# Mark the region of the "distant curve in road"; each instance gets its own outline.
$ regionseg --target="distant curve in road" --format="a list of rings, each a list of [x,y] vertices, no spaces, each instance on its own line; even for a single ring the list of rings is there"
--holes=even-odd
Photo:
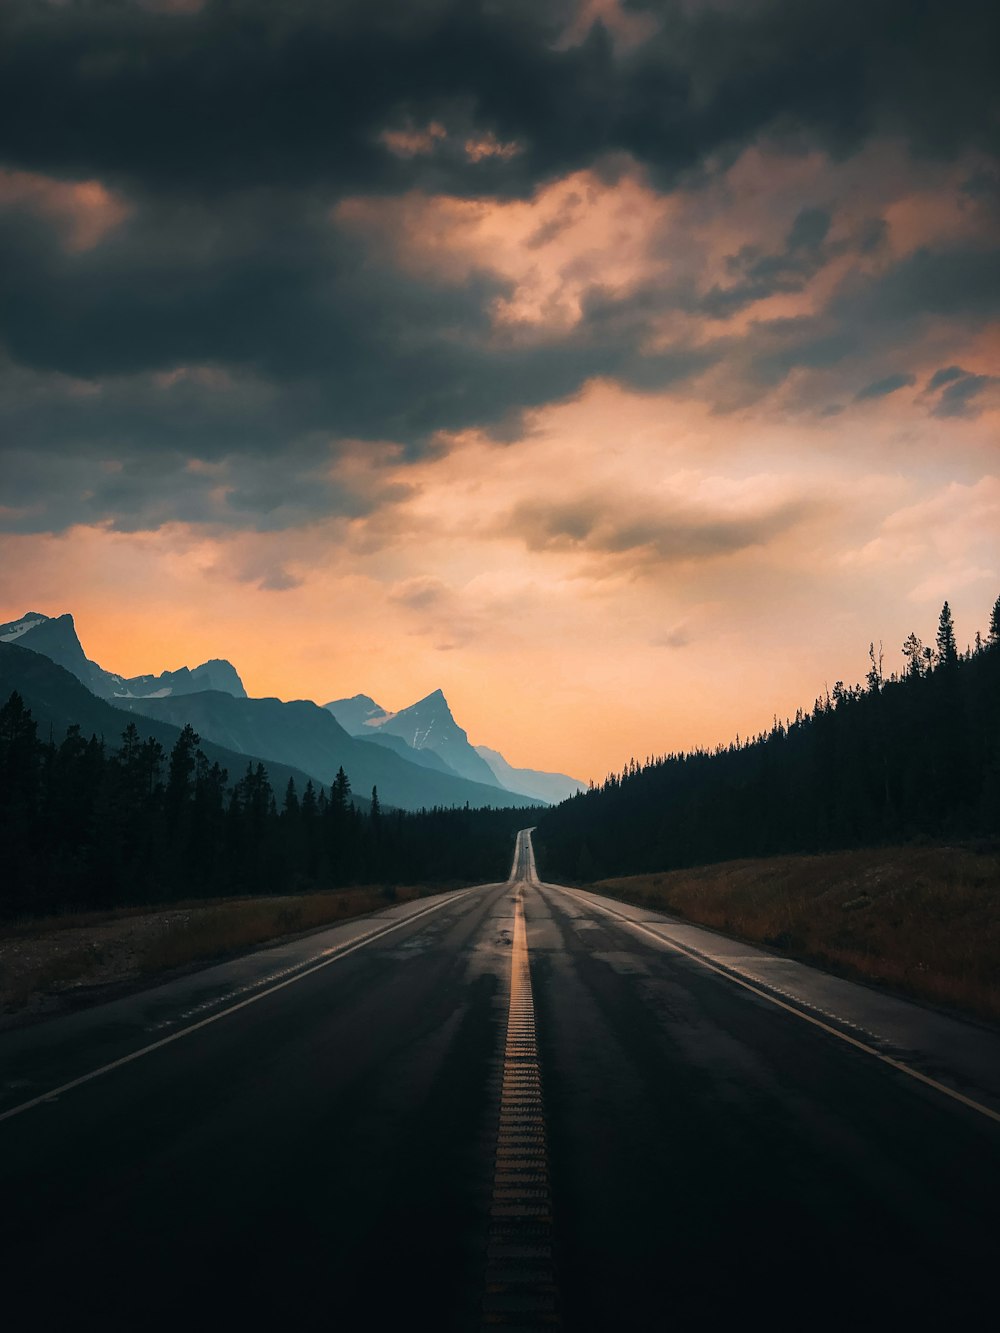
[[[997,1036],[648,912],[539,882],[529,831],[519,834],[509,881],[386,912],[129,999],[0,1036],[0,1112],[25,1108],[0,1124],[0,1234],[6,1308],[30,1310],[33,1327],[98,1318],[108,1328],[338,1325],[348,1329],[541,1327],[587,1330],[684,1328],[761,1318],[772,1327],[993,1326],[1000,1164]],[[497,1227],[519,1212],[543,1221],[536,1246]],[[516,921],[532,1003],[510,988]],[[543,1164],[538,1195],[529,1178]]]

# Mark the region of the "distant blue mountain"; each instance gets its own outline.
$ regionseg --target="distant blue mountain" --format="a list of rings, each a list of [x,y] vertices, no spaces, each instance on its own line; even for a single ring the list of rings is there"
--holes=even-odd
[[[456,772],[433,752],[411,750],[400,737],[388,733],[373,740],[353,738],[329,711],[309,701],[248,698],[234,666],[218,658],[193,668],[127,678],[106,670],[86,657],[70,614],[53,617],[31,611],[19,620],[0,626],[0,648],[8,647],[21,663],[32,656],[55,663],[76,678],[88,693],[73,695],[80,717],[70,717],[65,710],[51,715],[62,726],[76,721],[113,739],[126,725],[119,710],[127,710],[173,736],[188,722],[213,748],[224,747],[231,779],[239,777],[248,759],[262,759],[282,775],[328,787],[343,766],[361,805],[366,806],[374,786],[384,806],[411,809],[461,806],[530,806],[538,803],[530,797],[504,790],[488,773],[488,782],[472,781]],[[105,705],[114,705],[109,718]],[[100,700],[104,711],[93,709]]]
[[[544,804],[557,803],[584,789],[585,784],[565,774],[513,768],[499,752],[484,746],[471,746],[465,731],[456,721],[442,691],[438,689],[411,706],[396,713],[390,713],[369,696],[362,694],[329,702],[325,706],[349,733],[385,744],[392,739],[407,746],[406,756],[415,762],[427,762],[430,755],[445,763],[450,770],[477,781],[485,781]]]

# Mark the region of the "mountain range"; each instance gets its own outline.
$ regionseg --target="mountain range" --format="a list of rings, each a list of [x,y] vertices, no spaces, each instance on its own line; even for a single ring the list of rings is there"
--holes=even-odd
[[[584,789],[584,784],[568,775],[512,767],[499,752],[484,746],[472,746],[465,731],[456,722],[442,692],[437,690],[418,702],[396,713],[386,710],[369,696],[361,694],[328,702],[325,706],[351,735],[383,743],[402,742],[407,746],[409,759],[432,755],[444,760],[450,769],[470,779],[526,795],[546,804],[557,803]]]
[[[345,729],[355,735],[369,739],[376,735],[398,737],[415,753],[432,752],[445,762],[452,771],[471,780],[495,787],[502,787],[494,772],[469,743],[467,733],[456,722],[441,690],[436,690],[420,701],[396,713],[389,713],[363,694],[348,700],[337,700],[327,703],[325,707]],[[357,720],[362,713],[366,714],[359,727]]]
[[[116,749],[129,720],[134,720],[142,739],[153,738],[169,753],[180,735],[181,727],[167,722],[140,716],[130,719],[108,701],[96,696],[72,673],[44,655],[9,642],[0,642],[0,706],[16,690],[30,709],[41,739],[53,738],[60,742],[71,725],[79,725],[82,735],[102,737],[111,749]],[[300,769],[263,756],[238,753],[203,736],[199,745],[210,762],[218,762],[228,773],[231,783],[243,776],[249,764],[263,763],[274,791],[280,796],[291,777],[300,793],[311,776]],[[369,803],[363,796],[359,802],[366,809]]]
[[[549,804],[558,804],[585,789],[584,784],[568,775],[514,767],[497,751],[485,746],[477,745],[474,750],[488,765],[499,783],[507,789],[519,791]]]
[[[49,616],[30,611],[18,620],[0,626],[0,688],[3,698],[17,688],[38,720],[55,729],[74,723],[113,742],[124,728],[115,710],[132,712],[142,732],[170,747],[184,724],[190,723],[202,738],[204,751],[229,770],[231,780],[241,775],[248,761],[266,763],[276,792],[282,789],[291,775],[300,787],[309,779],[325,787],[343,766],[362,805],[374,786],[383,805],[411,809],[433,806],[525,806],[561,800],[583,786],[568,776],[512,768],[496,751],[474,748],[454,718],[440,689],[398,713],[390,713],[363,694],[320,707],[309,700],[250,699],[236,670],[227,660],[213,659],[196,666],[131,677],[107,670],[88,658],[78,637],[72,615]],[[31,655],[45,659],[62,670],[54,674],[29,663]],[[85,688],[83,693],[67,685],[66,672]]]
[[[212,659],[192,669],[185,666],[173,671],[166,670],[157,675],[144,675],[128,678],[106,670],[87,658],[76,632],[73,616],[67,613],[53,618],[37,612],[29,612],[18,621],[0,625],[0,643],[13,643],[46,656],[75,675],[93,693],[105,699],[154,698],[216,690],[246,698],[246,691],[235,668],[226,660]]]

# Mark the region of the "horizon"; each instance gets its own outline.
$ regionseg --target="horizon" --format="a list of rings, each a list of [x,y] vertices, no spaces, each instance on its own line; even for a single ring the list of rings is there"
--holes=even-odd
[[[440,688],[472,743],[498,749],[511,764],[599,782],[635,757],[728,744],[806,709],[838,680],[864,680],[869,642],[883,645],[886,674],[903,669],[907,634],[932,644],[942,603],[950,602],[960,649],[984,633],[1000,586],[1000,273],[995,9],[967,0],[945,13],[897,6],[688,3],[546,0],[531,6],[299,5],[291,15],[261,1],[145,0],[112,9],[11,0],[0,45],[0,225],[9,262],[0,281],[0,619],[72,612],[87,656],[127,676],[228,658],[252,696],[325,701],[361,693],[396,711]]]
[[[510,754],[502,741],[478,738],[466,724],[447,687],[438,684],[394,707],[387,707],[382,699],[363,689],[324,697],[320,694],[284,693],[277,689],[259,692],[251,687],[239,661],[223,651],[200,656],[196,653],[176,662],[135,670],[104,659],[91,649],[72,610],[41,612],[33,605],[18,613],[9,615],[0,608],[0,624],[15,622],[33,613],[52,619],[68,614],[72,618],[85,655],[104,669],[128,677],[143,675],[155,676],[184,667],[194,669],[213,659],[227,661],[235,668],[250,698],[276,698],[285,702],[304,699],[323,707],[328,703],[358,697],[368,697],[391,716],[422,702],[436,693],[442,694],[457,723],[469,734],[469,744],[494,749],[514,768],[562,773],[582,782],[599,785],[608,777],[619,773],[634,759],[641,764],[647,759],[697,750],[709,752],[736,742],[744,742],[768,731],[775,720],[782,723],[791,721],[799,708],[809,713],[817,699],[830,696],[837,680],[850,687],[862,682],[871,664],[866,649],[863,668],[852,674],[825,678],[822,688],[784,712],[773,712],[756,726],[736,730],[730,735],[707,742],[695,740],[690,743],[660,749],[644,748],[634,749],[600,773],[580,774],[567,765],[526,762]],[[967,642],[956,632],[957,649],[962,653],[972,646],[977,632],[985,642],[988,638],[989,608],[977,629]],[[891,664],[885,654],[884,677],[905,675],[902,664]],[[933,646],[937,623],[936,617],[934,629],[918,636],[924,644]],[[877,657],[883,644],[870,640]]]

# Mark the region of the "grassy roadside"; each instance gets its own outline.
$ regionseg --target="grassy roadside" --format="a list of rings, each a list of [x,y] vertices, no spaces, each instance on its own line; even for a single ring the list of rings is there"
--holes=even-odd
[[[883,985],[925,1001],[950,1007],[995,1023],[1000,1022],[1000,854],[959,847],[908,847],[735,861],[691,869],[604,880],[587,887],[631,903],[665,911],[747,941],[762,944],[849,977]]]
[[[190,902],[48,918],[9,924],[0,929],[0,1014],[9,1021],[51,1014],[80,1001],[87,994],[144,982],[171,970],[249,950],[259,945],[373,912],[394,902],[405,902],[440,891],[440,887],[405,886],[388,890],[378,885],[285,897],[255,897]]]

